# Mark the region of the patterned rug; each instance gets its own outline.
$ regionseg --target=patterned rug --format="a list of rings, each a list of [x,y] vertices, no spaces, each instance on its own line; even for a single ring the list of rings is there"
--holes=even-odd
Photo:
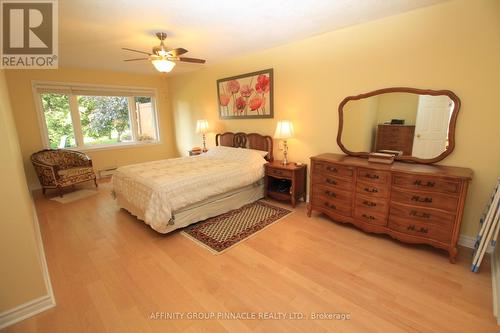
[[[199,243],[216,253],[221,253],[226,250],[270,225],[271,225],[292,212],[288,210],[262,201],[258,201],[246,205],[238,209],[230,211],[221,215],[202,221],[187,227],[181,233]]]

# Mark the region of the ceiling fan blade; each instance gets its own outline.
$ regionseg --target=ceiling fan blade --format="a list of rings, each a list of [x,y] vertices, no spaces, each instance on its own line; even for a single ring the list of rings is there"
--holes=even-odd
[[[149,58],[135,58],[133,59],[126,59],[123,61],[132,61],[145,60],[149,60]]]
[[[179,61],[185,62],[196,63],[205,63],[206,61],[207,60],[194,58],[184,57],[178,57]]]
[[[149,55],[151,55],[151,53],[146,52],[132,49],[128,48],[121,48],[124,50],[135,52],[144,54]]]
[[[183,48],[175,48],[177,49],[173,49],[167,52],[169,56],[173,57],[177,57],[188,52],[189,51]]]

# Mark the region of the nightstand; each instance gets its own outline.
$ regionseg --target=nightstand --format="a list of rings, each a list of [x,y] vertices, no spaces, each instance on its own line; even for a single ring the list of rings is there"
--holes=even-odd
[[[301,198],[306,201],[307,166],[305,163],[299,166],[290,161],[287,165],[283,165],[281,161],[275,161],[265,164],[265,196],[275,198],[273,199],[290,201],[293,207],[295,207],[297,201]]]
[[[203,153],[206,153],[202,151],[196,151],[190,150],[189,152],[188,150],[189,156],[193,156],[200,155]]]

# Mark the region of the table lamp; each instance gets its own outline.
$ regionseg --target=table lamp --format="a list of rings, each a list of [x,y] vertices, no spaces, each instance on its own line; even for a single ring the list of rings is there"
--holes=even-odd
[[[291,121],[287,120],[280,120],[282,121],[278,121],[276,129],[274,136],[274,138],[279,139],[283,139],[283,150],[284,158],[282,162],[283,165],[287,165],[288,163],[287,155],[288,153],[287,139],[293,137],[293,125]]]
[[[202,133],[203,145],[203,152],[205,152],[207,151],[206,144],[206,139],[205,135],[208,131],[208,121],[206,120],[198,120],[197,122],[196,129],[196,133]]]

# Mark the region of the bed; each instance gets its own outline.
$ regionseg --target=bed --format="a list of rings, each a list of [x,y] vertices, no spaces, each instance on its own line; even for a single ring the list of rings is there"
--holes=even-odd
[[[264,164],[273,160],[273,143],[271,137],[254,133],[237,133],[227,132],[216,135],[216,147],[201,155],[154,161],[120,167],[113,176],[113,192],[119,207],[124,209],[159,233],[167,233],[205,219],[219,215],[260,199],[264,196],[263,180],[264,174]]]

